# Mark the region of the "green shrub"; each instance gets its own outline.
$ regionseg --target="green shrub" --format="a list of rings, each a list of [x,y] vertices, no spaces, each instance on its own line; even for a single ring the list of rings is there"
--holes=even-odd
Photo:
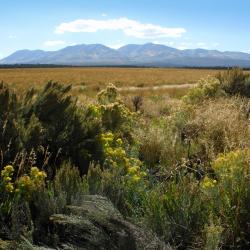
[[[90,161],[100,159],[97,136],[101,130],[101,126],[100,121],[96,120],[94,116],[89,116],[84,107],[78,106],[76,101],[70,96],[70,86],[64,86],[57,83],[50,82],[40,91],[28,91],[26,96],[17,98],[15,94],[6,86],[2,84],[0,86],[0,101],[1,105],[0,112],[0,149],[3,157],[1,160],[3,164],[8,164],[15,160],[16,155],[20,153],[26,154],[32,151],[36,154],[36,165],[43,166],[44,160],[44,152],[47,151],[50,155],[47,164],[51,165],[59,165],[66,160],[71,160],[73,164],[79,167],[82,174],[87,172]]]
[[[145,216],[146,223],[155,231],[160,235],[164,237],[165,241],[170,242],[174,245],[178,245],[180,248],[185,249],[192,244],[201,233],[204,223],[206,223],[208,210],[202,196],[199,186],[199,183],[191,174],[185,175],[178,173],[177,174],[174,179],[166,182],[162,185],[161,189],[150,192],[146,201],[146,205],[144,205],[146,211]]]
[[[18,103],[17,97],[13,91],[12,91],[6,86],[2,83],[0,83],[0,150],[4,158],[2,158],[2,164],[8,164],[10,160],[14,158],[16,154],[19,149],[20,144],[19,135],[18,122],[19,124],[19,109],[20,107]]]
[[[161,162],[160,161],[160,160],[163,149],[165,145],[164,144],[164,137],[162,134],[163,131],[159,128],[149,127],[142,131],[138,139],[139,139],[139,156],[141,160],[145,162],[148,166],[152,168]]]
[[[30,148],[33,141],[36,141],[36,144],[44,147],[45,149],[47,146],[52,154],[50,161],[60,165],[62,161],[70,159],[72,163],[81,168],[81,172],[87,172],[87,167],[92,158],[92,152],[96,152],[97,143],[95,139],[100,130],[100,127],[96,121],[86,118],[84,111],[77,106],[76,101],[69,94],[70,86],[65,87],[57,83],[49,82],[42,91],[36,94],[35,98],[31,95],[25,99],[28,106],[24,108],[25,111],[24,118],[28,127],[24,141],[26,143],[24,147]],[[32,132],[34,130],[40,132],[40,136],[36,133]],[[29,125],[32,118],[33,122],[31,128]]]
[[[79,172],[78,168],[77,168],[73,166],[69,163],[64,163],[56,172],[56,174],[54,180],[54,184],[56,195],[60,195],[61,193],[65,194],[66,198],[67,204],[69,204],[75,199],[83,193],[82,179]]]
[[[49,219],[51,215],[65,212],[65,210],[67,203],[67,199],[66,194],[62,192],[60,193],[56,193],[52,184],[50,182],[46,189],[41,190],[34,193],[30,202],[30,208],[32,216],[32,220],[34,225],[33,238],[34,243],[39,245],[42,243],[46,245],[53,245],[54,241],[54,235],[51,235],[50,221]]]

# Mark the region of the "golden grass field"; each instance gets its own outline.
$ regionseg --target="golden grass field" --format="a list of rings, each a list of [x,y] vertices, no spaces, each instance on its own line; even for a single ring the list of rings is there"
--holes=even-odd
[[[169,93],[170,96],[180,96],[184,94],[188,88],[179,89],[175,90],[174,88],[161,90],[161,89],[149,91],[148,87],[154,86],[188,84],[196,83],[199,79],[208,75],[214,75],[218,73],[218,70],[206,69],[188,69],[166,68],[85,68],[74,67],[72,68],[26,68],[4,69],[0,69],[0,80],[12,86],[18,91],[22,91],[32,87],[40,88],[50,80],[51,80],[65,84],[72,84],[74,94],[89,95],[91,96],[105,87],[108,83],[112,83],[119,88],[130,87],[139,87],[136,92],[139,92],[144,95],[147,95],[152,93],[157,94]],[[129,91],[128,89],[123,91],[123,94],[134,94],[134,91]]]

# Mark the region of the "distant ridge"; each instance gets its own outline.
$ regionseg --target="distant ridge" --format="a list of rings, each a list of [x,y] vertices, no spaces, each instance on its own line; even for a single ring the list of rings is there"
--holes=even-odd
[[[133,44],[126,45],[118,49],[113,49],[101,44],[85,44],[70,46],[64,48],[56,51],[30,50],[20,50],[15,52],[7,57],[0,60],[0,65],[28,64],[33,65],[55,65],[88,66],[144,66],[167,67],[226,67],[239,66],[247,68],[250,67],[250,54],[241,52],[232,52],[228,51],[222,52],[217,50],[191,49],[181,50],[163,45],[159,44],[148,43],[143,45]]]

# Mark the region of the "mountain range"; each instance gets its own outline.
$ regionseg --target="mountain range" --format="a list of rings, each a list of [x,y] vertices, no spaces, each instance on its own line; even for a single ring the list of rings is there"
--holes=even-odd
[[[250,54],[241,52],[232,52],[228,51],[222,52],[217,50],[195,49],[191,49],[181,50],[163,45],[150,43],[141,45],[135,44],[126,45],[118,49],[114,49],[100,44],[85,44],[70,46],[64,48],[56,51],[30,50],[20,50],[0,60],[0,65],[13,64],[47,64],[81,66],[145,66],[168,67],[229,67],[233,66],[250,67]]]

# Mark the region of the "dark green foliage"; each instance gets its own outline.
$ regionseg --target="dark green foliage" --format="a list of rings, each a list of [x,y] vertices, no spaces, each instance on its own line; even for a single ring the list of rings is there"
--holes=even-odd
[[[1,134],[0,149],[5,158],[3,163],[7,164],[13,161],[16,155],[20,152],[29,152],[34,149],[38,166],[43,166],[44,160],[44,152],[47,150],[50,154],[48,165],[53,165],[59,164],[65,160],[71,160],[72,163],[79,167],[82,173],[86,173],[91,160],[98,160],[98,140],[95,140],[101,129],[99,122],[87,116],[84,107],[78,106],[76,102],[69,93],[71,87],[61,85],[57,83],[49,82],[42,91],[38,92],[30,90],[23,99],[17,100],[16,95],[7,87],[1,84],[0,89],[0,129]]]
[[[3,163],[11,157],[13,157],[17,150],[18,150],[19,142],[18,138],[19,134],[18,129],[18,107],[17,98],[15,94],[6,86],[2,83],[0,85],[0,147],[1,155],[5,157],[4,159],[1,159],[1,163]]]
[[[60,193],[65,194],[67,203],[71,205],[72,200],[77,196],[81,194],[82,188],[82,180],[78,169],[70,164],[71,163],[64,163],[59,170],[57,170],[54,180],[54,185],[56,194],[60,196]]]

